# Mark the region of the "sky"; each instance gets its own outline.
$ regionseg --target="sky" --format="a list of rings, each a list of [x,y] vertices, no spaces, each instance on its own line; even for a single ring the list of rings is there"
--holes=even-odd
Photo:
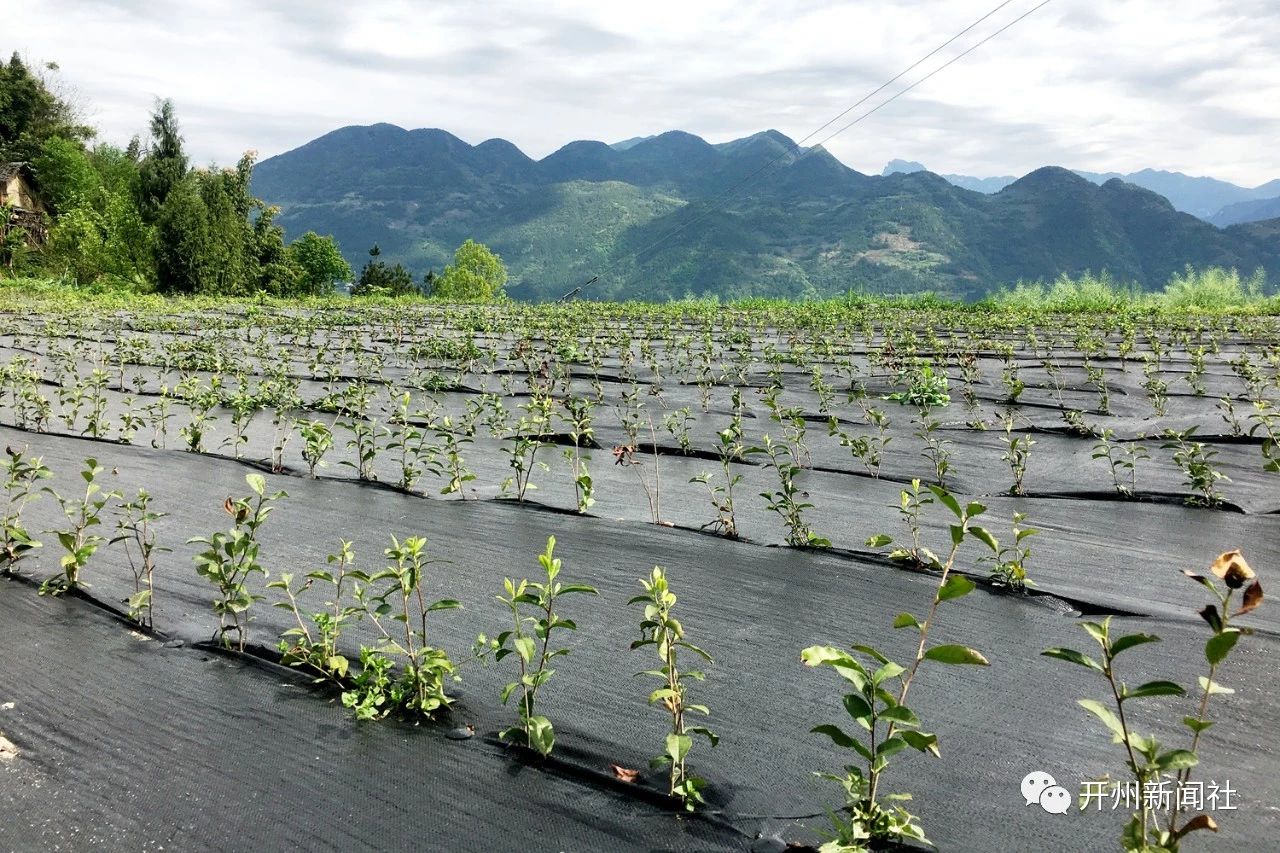
[[[988,12],[1001,0],[766,0],[538,0],[360,0],[6,0],[0,50],[59,65],[58,79],[108,140],[122,144],[144,129],[156,97],[174,99],[190,153],[197,162],[233,163],[246,149],[268,158],[343,125],[389,122],[408,128],[440,127],[473,144],[500,136],[539,158],[576,139],[620,140],[679,128],[718,143],[773,127],[799,141]],[[917,160],[939,173],[1018,176],[1045,164],[1124,173],[1148,167],[1216,177],[1251,187],[1280,176],[1280,0],[1051,0],[1048,5],[829,142],[826,149],[859,172],[879,173],[890,158]],[[835,125],[833,130],[1036,5],[1040,0],[1012,0],[984,23]]]

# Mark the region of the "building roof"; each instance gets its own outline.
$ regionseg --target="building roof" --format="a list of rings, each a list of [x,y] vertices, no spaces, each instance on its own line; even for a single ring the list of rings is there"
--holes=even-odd
[[[0,162],[0,180],[7,180],[16,174],[24,173],[27,178],[32,178],[32,171],[29,164],[25,162],[10,162],[6,163]]]

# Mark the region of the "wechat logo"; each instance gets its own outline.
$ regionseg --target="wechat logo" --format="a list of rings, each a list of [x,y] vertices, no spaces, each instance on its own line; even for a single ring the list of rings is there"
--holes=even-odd
[[[1042,771],[1033,771],[1023,778],[1020,789],[1026,805],[1038,804],[1047,812],[1054,814],[1064,814],[1069,810],[1071,801],[1070,793],[1064,788],[1058,785],[1053,776]]]

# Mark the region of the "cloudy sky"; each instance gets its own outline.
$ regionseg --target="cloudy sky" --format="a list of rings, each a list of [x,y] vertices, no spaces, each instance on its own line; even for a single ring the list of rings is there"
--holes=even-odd
[[[108,139],[121,142],[145,128],[147,112],[158,95],[175,99],[190,150],[199,161],[231,162],[248,148],[270,157],[339,126],[384,121],[407,127],[442,127],[473,143],[502,136],[537,158],[576,138],[616,140],[679,128],[718,142],[774,127],[799,140],[991,9],[1000,0],[606,0],[429,0],[296,0],[41,0],[9,4],[0,48],[61,65],[61,77]],[[1166,168],[1254,185],[1280,176],[1280,0],[1053,0],[1043,9],[826,145],[853,168],[877,174],[890,157],[919,160],[935,171],[981,175],[1020,174],[1047,163],[1100,171]],[[986,23],[901,81],[904,86],[1040,1],[1012,0]]]

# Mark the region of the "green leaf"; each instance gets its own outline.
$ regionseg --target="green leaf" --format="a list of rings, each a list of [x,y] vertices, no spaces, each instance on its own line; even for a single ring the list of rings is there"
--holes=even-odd
[[[913,627],[919,630],[922,626],[918,619],[911,614],[905,612],[898,615],[893,622],[893,628],[898,629],[906,627]]]
[[[893,538],[886,534],[876,534],[866,539],[865,543],[868,547],[877,548],[883,547],[893,542]]]
[[[519,655],[525,664],[529,664],[532,660],[535,654],[536,647],[533,639],[528,637],[518,637],[513,640],[513,645]]]
[[[951,574],[939,589],[937,595],[937,600],[941,602],[961,597],[969,593],[975,588],[975,584],[964,575],[956,574]]]
[[[909,730],[899,731],[899,736],[911,747],[921,752],[928,751],[936,756],[940,757],[940,753],[937,745],[937,736],[933,734]]]
[[[1228,628],[1220,633],[1216,634],[1206,642],[1205,651],[1206,658],[1211,665],[1217,665],[1224,660],[1237,643],[1240,636],[1240,630],[1232,628]]]
[[[550,754],[554,746],[555,739],[553,727],[549,719],[543,716],[533,716],[526,720],[528,731],[529,746],[538,751],[541,755],[546,756]]]
[[[971,648],[954,644],[946,644],[932,647],[924,654],[924,659],[951,665],[989,665],[989,661],[979,652]]]
[[[1172,681],[1162,681],[1158,680],[1145,683],[1131,690],[1126,689],[1122,695],[1122,699],[1127,699],[1162,696],[1184,695],[1185,691],[1182,687]]]
[[[1063,660],[1102,672],[1104,667],[1088,656],[1073,649],[1065,648],[1051,648],[1041,652],[1041,655]]]
[[[848,714],[854,719],[868,727],[874,715],[872,707],[865,698],[858,694],[852,693],[843,696],[843,704]]]
[[[1195,717],[1188,716],[1183,718],[1183,723],[1194,732],[1201,732],[1211,727],[1214,723],[1210,720],[1202,720]]]
[[[950,494],[947,490],[935,484],[930,484],[929,489],[938,499],[942,503],[951,510],[957,518],[963,518],[963,512],[956,498]]]
[[[822,724],[811,729],[811,733],[817,733],[826,735],[837,745],[841,747],[850,749],[855,748],[856,741],[841,730],[838,726],[831,724]]]
[[[903,674],[905,671],[904,667],[892,661],[886,661],[872,676],[872,684],[878,686],[887,679],[895,678]]]
[[[1185,749],[1174,749],[1159,755],[1156,759],[1155,764],[1161,771],[1182,770],[1196,766],[1199,762],[1195,753]]]
[[[999,553],[999,545],[998,541],[986,528],[972,524],[968,529],[969,533],[988,546],[993,553]]]
[[[675,734],[673,733],[666,736],[666,756],[670,757],[674,762],[678,763],[682,761],[688,753],[692,745],[692,739],[689,735]]]
[[[448,599],[442,599],[433,603],[427,608],[427,612],[454,609],[459,609],[463,606],[460,601]]]
[[[892,721],[902,725],[915,727],[919,725],[919,719],[910,709],[903,705],[896,705],[882,710],[879,716],[883,719]]]
[[[1136,633],[1123,636],[1115,640],[1112,644],[1112,654],[1113,658],[1129,648],[1148,643],[1160,642],[1160,638],[1155,635],[1143,633]]]
[[[1077,700],[1078,704],[1100,719],[1116,738],[1119,743],[1124,741],[1124,730],[1119,720],[1114,713],[1099,702],[1091,699]]]
[[[262,497],[265,493],[266,483],[263,475],[256,473],[248,473],[245,477],[247,484],[254,493]]]

